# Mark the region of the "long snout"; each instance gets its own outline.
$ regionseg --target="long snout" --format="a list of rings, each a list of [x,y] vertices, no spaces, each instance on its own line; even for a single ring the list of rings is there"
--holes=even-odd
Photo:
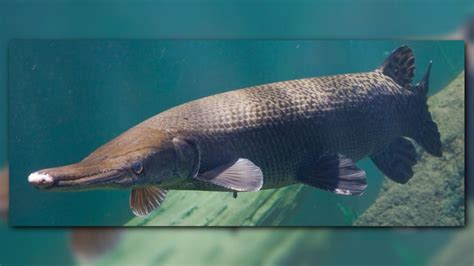
[[[54,180],[52,176],[45,172],[40,171],[32,173],[28,176],[28,182],[34,186],[40,188],[42,188],[50,186],[54,184]]]
[[[75,190],[85,190],[97,188],[123,188],[131,186],[133,182],[133,180],[127,172],[121,169],[115,169],[100,163],[89,163],[82,162],[65,166],[45,169],[31,173],[28,177],[28,182],[37,188],[45,190],[62,190],[66,191]]]

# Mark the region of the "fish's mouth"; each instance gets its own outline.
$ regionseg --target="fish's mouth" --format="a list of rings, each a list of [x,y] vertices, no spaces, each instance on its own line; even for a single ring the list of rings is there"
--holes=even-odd
[[[85,169],[81,166],[77,164],[73,165],[36,171],[28,176],[28,182],[36,188],[44,190],[62,190],[66,191],[77,190],[85,190],[97,188],[125,188],[133,185],[133,179],[126,171],[119,169]]]

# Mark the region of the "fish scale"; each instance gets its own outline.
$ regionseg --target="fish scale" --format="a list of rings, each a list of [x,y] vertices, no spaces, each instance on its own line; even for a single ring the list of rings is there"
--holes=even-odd
[[[200,148],[202,155],[200,172],[204,172],[218,165],[240,158],[249,159],[261,168],[264,176],[263,189],[281,187],[298,182],[298,173],[307,168],[312,168],[323,154],[338,153],[344,154],[356,161],[388,144],[392,139],[407,132],[402,121],[409,121],[409,111],[405,107],[403,98],[413,96],[413,91],[402,88],[389,77],[377,70],[372,72],[329,76],[318,78],[309,78],[273,83],[222,93],[193,101],[168,110],[146,121],[141,125],[169,132],[194,140]],[[223,190],[222,188],[203,182],[194,181],[187,181],[169,189]]]

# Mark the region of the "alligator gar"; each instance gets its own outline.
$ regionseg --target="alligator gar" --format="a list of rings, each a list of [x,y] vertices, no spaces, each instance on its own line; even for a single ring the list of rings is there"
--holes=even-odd
[[[275,188],[301,183],[342,195],[361,195],[367,187],[365,172],[354,164],[368,155],[377,167],[389,178],[399,183],[407,183],[412,176],[417,154],[411,138],[433,156],[442,156],[440,137],[437,126],[433,121],[427,105],[427,95],[431,62],[423,78],[418,84],[412,85],[415,68],[415,56],[408,46],[401,46],[392,52],[381,66],[370,72],[346,74],[293,80],[255,86],[231,91],[188,102],[163,112],[135,126],[99,148],[80,162],[71,165],[41,170],[33,173],[27,178],[32,185],[45,190],[85,190],[99,188],[131,188],[130,207],[136,216],[145,216],[158,208],[165,198],[168,190],[194,190],[244,192]]]

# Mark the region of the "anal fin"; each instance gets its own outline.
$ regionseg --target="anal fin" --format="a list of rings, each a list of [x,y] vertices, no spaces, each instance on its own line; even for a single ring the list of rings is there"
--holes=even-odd
[[[413,144],[408,140],[402,137],[399,137],[382,150],[369,156],[376,166],[389,178],[395,182],[403,184],[407,183],[413,175],[412,167],[416,164],[417,160],[416,150]]]
[[[132,189],[130,197],[130,207],[133,213],[137,216],[143,217],[148,215],[159,207],[164,200],[166,196],[167,190],[160,188],[156,186],[145,186],[143,187],[136,187]]]
[[[304,172],[299,179],[302,183],[338,194],[345,195],[359,195],[363,194],[367,186],[366,179],[366,173],[355,165],[352,159],[340,154],[335,154],[333,155],[326,155],[319,159],[314,168]]]

